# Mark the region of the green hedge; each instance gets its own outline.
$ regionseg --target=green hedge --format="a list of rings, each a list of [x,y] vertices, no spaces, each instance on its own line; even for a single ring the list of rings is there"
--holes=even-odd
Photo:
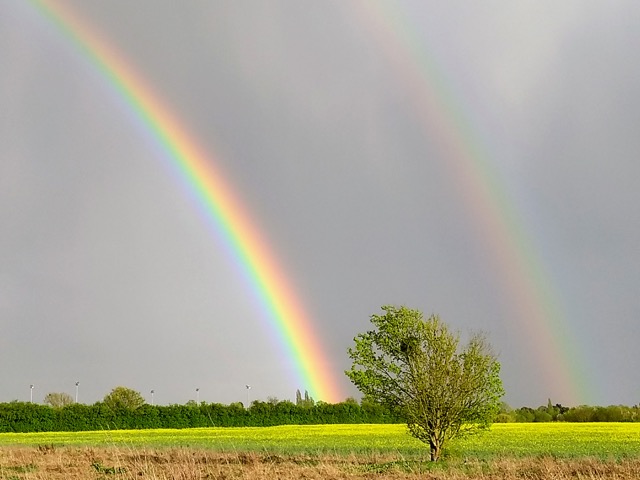
[[[354,402],[331,404],[319,402],[311,406],[301,406],[288,401],[273,403],[255,401],[248,410],[240,404],[227,405],[212,403],[160,406],[153,406],[146,404],[139,408],[131,410],[126,409],[112,410],[102,403],[97,403],[92,405],[74,404],[59,408],[36,404],[20,402],[0,403],[0,432],[88,431],[112,429],[187,428],[218,426],[268,426],[294,424],[342,424],[365,423],[398,423],[399,419],[380,406],[368,404],[360,405]]]
[[[134,410],[123,409],[115,410],[100,402],[92,405],[74,404],[59,408],[38,404],[22,402],[0,403],[0,432],[92,431],[99,430],[167,428],[295,425],[314,424],[403,423],[401,419],[391,414],[381,406],[365,402],[361,404],[351,401],[334,404],[319,402],[314,404],[309,402],[299,405],[289,401],[271,402],[254,401],[249,409],[245,409],[241,403],[227,405],[215,403],[191,403],[184,405],[154,406],[146,404]],[[616,406],[602,407],[582,406],[567,408],[556,405],[534,409],[526,407],[501,413],[495,421],[502,422],[516,421],[523,422],[557,421],[576,422],[640,422],[640,406]]]

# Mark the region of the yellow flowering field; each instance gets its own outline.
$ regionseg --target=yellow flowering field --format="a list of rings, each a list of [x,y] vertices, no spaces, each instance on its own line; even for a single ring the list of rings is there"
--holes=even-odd
[[[495,424],[487,434],[460,440],[453,443],[451,448],[455,453],[475,457],[517,456],[515,457],[534,456],[618,458],[640,457],[640,423],[511,423],[509,424]]]
[[[0,433],[0,445],[59,445],[204,448],[224,452],[257,452],[349,455],[353,453],[395,453],[410,457],[420,457],[426,455],[426,446],[410,436],[404,425],[319,425],[264,427],[137,430],[82,432],[29,433]],[[454,441],[449,445],[448,454],[458,457],[481,458],[545,456],[564,458],[588,457],[609,458],[640,458],[640,423],[514,423],[510,424],[496,424],[484,434]]]

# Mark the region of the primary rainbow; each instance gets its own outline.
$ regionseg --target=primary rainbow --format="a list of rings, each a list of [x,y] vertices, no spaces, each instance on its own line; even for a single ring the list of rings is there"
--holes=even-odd
[[[227,184],[213,166],[211,152],[204,152],[188,134],[179,121],[153,92],[149,84],[144,81],[122,55],[101,39],[89,25],[64,6],[48,0],[32,0],[37,9],[54,23],[67,39],[71,40],[123,99],[175,165],[177,170],[203,206],[209,218],[221,233],[253,288],[296,371],[300,388],[306,388],[314,398],[337,403],[343,398],[330,363],[318,340],[312,324],[283,273],[276,263],[274,256]]]
[[[350,10],[378,41],[377,45],[392,66],[395,75],[410,93],[415,112],[430,138],[437,142],[446,163],[471,214],[470,218],[489,246],[501,279],[517,332],[528,337],[525,341],[534,352],[537,368],[534,374],[544,376],[558,400],[574,405],[592,398],[585,371],[587,363],[570,330],[560,301],[542,261],[525,229],[519,214],[509,201],[506,189],[496,174],[486,150],[471,126],[459,101],[452,93],[436,63],[431,58],[424,42],[418,35],[409,17],[397,3],[377,0],[355,0],[347,4]]]

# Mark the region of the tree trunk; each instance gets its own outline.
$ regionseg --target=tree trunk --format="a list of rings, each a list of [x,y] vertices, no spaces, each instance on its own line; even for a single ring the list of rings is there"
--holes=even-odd
[[[436,440],[431,440],[430,443],[430,460],[433,462],[438,461],[440,456],[441,451],[441,447],[438,441]]]

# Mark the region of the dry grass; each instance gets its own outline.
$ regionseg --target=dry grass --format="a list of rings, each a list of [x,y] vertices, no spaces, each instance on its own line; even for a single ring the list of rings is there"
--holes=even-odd
[[[404,459],[398,456],[376,454],[344,456],[277,455],[266,453],[223,453],[202,449],[177,448],[173,449],[110,447],[18,447],[0,447],[0,480],[83,479],[117,480],[132,479],[180,479],[184,480],[207,479],[278,479],[282,480],[305,479],[433,479],[461,480],[490,479],[519,480],[612,479],[640,479],[640,459],[616,460],[532,458],[459,461],[455,460],[434,464]]]

